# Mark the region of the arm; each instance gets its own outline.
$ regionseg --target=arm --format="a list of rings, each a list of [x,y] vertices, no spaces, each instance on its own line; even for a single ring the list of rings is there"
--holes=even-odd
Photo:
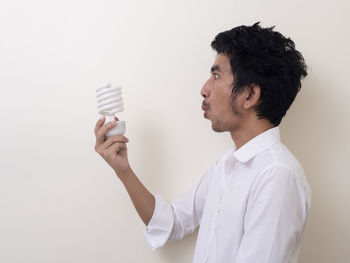
[[[94,131],[95,132],[96,140],[95,150],[113,169],[126,188],[139,215],[145,224],[148,224],[152,216],[155,206],[155,198],[144,186],[135,175],[131,168],[128,160],[126,143],[130,140],[122,135],[116,135],[110,136],[106,141],[105,135],[111,128],[115,126],[115,123],[111,122],[105,125],[104,124],[105,118],[103,117],[96,123]],[[117,116],[115,119],[118,120]]]
[[[204,174],[199,182],[188,190],[178,199],[170,204],[167,200],[158,195],[154,196],[145,188],[131,169],[127,156],[127,149],[126,144],[129,140],[122,135],[114,135],[105,140],[105,135],[109,129],[113,127],[112,122],[103,126],[104,120],[103,118],[97,122],[95,127],[96,143],[95,150],[113,169],[124,185],[139,215],[147,227],[145,233],[146,239],[153,250],[163,245],[169,240],[174,241],[180,239],[185,235],[193,231],[199,225],[205,202],[210,172],[210,169]]]
[[[131,168],[130,168],[118,176],[124,185],[131,199],[134,206],[142,220],[145,224],[147,226],[153,214],[155,206],[155,198],[145,187],[134,173]]]
[[[289,169],[282,167],[276,166],[266,170],[258,176],[252,187],[249,197],[244,223],[244,233],[235,263],[256,263],[273,263],[296,262],[293,256],[297,255],[296,251],[298,250],[309,212],[307,202],[302,187],[293,173]]]

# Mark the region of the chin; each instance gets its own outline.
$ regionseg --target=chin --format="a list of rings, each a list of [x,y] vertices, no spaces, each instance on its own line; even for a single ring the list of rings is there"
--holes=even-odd
[[[212,125],[212,129],[216,132],[222,132],[226,131],[226,130],[219,126],[214,124],[213,122]]]

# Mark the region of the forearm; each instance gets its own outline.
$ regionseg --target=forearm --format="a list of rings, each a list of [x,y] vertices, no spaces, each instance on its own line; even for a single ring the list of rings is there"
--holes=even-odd
[[[155,198],[144,186],[132,170],[131,168],[122,175],[118,176],[124,185],[133,203],[133,204],[139,215],[145,224],[147,226],[153,215],[154,210],[155,206]]]

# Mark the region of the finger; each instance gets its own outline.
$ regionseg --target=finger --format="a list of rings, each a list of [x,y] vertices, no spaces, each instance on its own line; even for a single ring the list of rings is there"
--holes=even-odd
[[[117,142],[119,143],[114,143],[108,150],[109,153],[112,154],[112,155],[117,153],[122,150],[126,150],[127,148],[125,144],[126,143],[121,143]]]
[[[120,142],[125,143],[129,142],[129,139],[126,137],[122,135],[113,135],[111,136],[103,143],[101,147],[102,149],[106,149],[110,147],[113,144],[117,142]]]
[[[97,145],[102,144],[105,140],[105,134],[112,128],[116,126],[116,124],[115,120],[104,125],[97,131],[96,138],[96,143]]]
[[[100,118],[97,122],[94,129],[95,135],[96,135],[98,131],[103,125],[105,120],[105,116],[104,116]]]

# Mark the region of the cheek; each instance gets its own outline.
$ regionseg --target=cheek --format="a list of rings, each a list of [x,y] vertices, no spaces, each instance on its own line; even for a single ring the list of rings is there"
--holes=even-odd
[[[230,103],[231,101],[231,93],[232,89],[231,84],[226,81],[223,81],[222,79],[215,82],[211,93],[211,97],[213,97],[213,105],[214,111],[220,111],[220,113],[222,113],[226,111],[231,109]]]
[[[216,105],[217,111],[223,114],[229,112],[230,112],[231,108],[231,103],[230,96],[228,94],[222,93],[217,95]]]

